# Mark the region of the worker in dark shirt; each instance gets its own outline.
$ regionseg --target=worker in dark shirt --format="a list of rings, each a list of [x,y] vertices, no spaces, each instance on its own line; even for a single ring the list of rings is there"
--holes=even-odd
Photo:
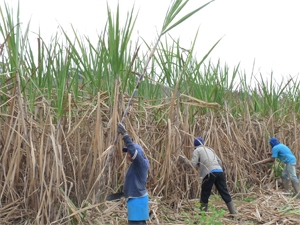
[[[147,177],[148,179],[149,162],[145,155],[143,150],[141,146],[133,142],[127,132],[126,128],[122,123],[118,123],[117,128],[118,133],[123,134],[123,140],[126,146],[122,151],[127,153],[127,158],[131,163],[131,164],[126,174],[124,186],[124,195],[127,200],[126,203],[127,207],[128,219],[128,224],[146,224],[146,220],[148,220],[149,216],[148,193],[146,187]]]

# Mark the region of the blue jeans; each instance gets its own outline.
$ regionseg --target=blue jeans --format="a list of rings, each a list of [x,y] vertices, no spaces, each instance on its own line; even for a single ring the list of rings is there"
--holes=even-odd
[[[293,164],[286,164],[286,165],[283,171],[282,172],[282,177],[284,177],[286,179],[290,179],[295,182],[298,183],[299,183],[298,177],[296,175],[296,163],[291,163]]]

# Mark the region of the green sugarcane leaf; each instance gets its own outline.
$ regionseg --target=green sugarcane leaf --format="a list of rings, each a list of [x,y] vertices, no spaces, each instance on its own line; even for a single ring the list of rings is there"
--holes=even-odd
[[[168,18],[167,23],[164,24],[161,35],[165,34],[166,33],[183,22],[189,18],[197,12],[202,9],[208,5],[212,2],[215,0],[213,0],[209,2],[193,11],[184,16],[172,25],[169,27],[168,27],[171,22],[172,22],[176,15],[180,12],[183,7],[187,2],[187,1],[180,7],[175,12],[173,16],[170,15]]]

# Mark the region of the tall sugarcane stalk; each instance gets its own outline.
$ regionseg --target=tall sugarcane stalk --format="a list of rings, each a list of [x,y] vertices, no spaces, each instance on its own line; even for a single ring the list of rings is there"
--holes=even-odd
[[[127,106],[123,114],[122,118],[120,122],[123,123],[129,111],[131,104],[132,106],[132,101],[135,96],[142,81],[146,73],[149,63],[152,58],[163,35],[178,25],[209,4],[215,0],[211,1],[198,8],[182,17],[182,18],[172,24],[171,23],[189,1],[190,0],[175,0],[167,12],[160,34],[159,34],[154,46],[151,51],[146,62],[143,70],[138,80],[134,90],[127,104]],[[118,138],[118,132],[115,137],[114,141],[109,153],[107,161],[103,164],[105,168],[101,178],[99,187],[98,191],[96,195],[96,202],[100,201],[101,194],[101,190],[103,190],[104,185],[108,171],[110,167],[111,161],[115,148]]]

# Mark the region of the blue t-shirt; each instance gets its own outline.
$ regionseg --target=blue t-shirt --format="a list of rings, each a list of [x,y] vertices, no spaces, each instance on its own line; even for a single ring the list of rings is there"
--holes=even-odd
[[[148,220],[149,218],[149,209],[148,200],[148,196],[143,196],[145,197],[135,198],[129,198],[126,204],[127,205],[128,213],[128,220],[131,221],[139,221]]]
[[[209,173],[219,172],[223,172],[223,170],[221,169],[214,169]]]
[[[272,158],[278,158],[283,162],[287,164],[297,163],[296,162],[296,158],[291,151],[287,146],[281,143],[276,145],[272,148]]]

